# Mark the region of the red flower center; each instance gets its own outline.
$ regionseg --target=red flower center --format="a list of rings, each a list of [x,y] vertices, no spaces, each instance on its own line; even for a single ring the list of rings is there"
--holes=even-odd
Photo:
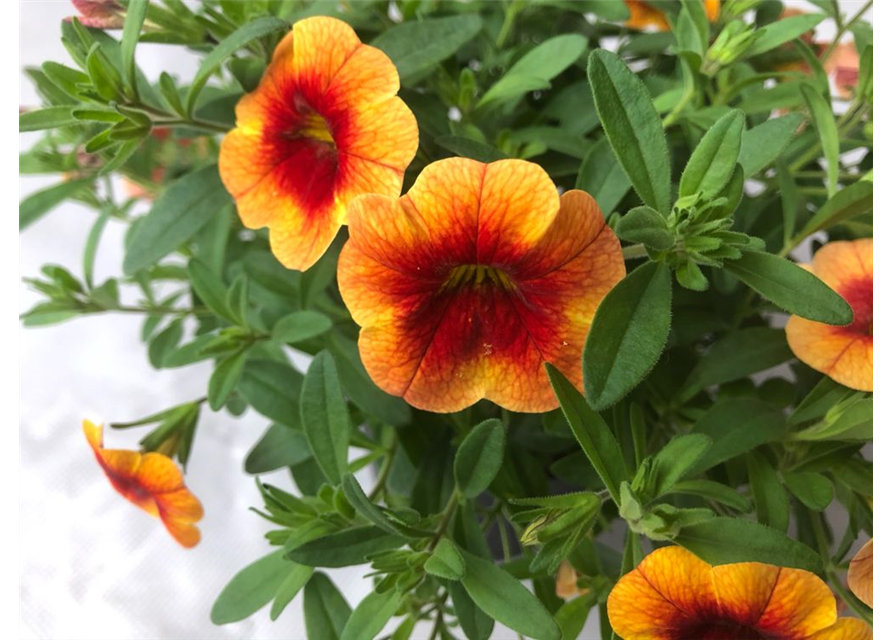
[[[323,211],[331,204],[338,168],[338,153],[330,120],[310,103],[297,87],[292,87],[291,96],[284,96],[282,101],[277,102],[271,114],[271,119],[265,129],[265,137],[276,150],[276,155],[285,170],[277,172],[281,190],[295,196],[308,212]]]
[[[465,264],[456,267],[451,270],[441,289],[453,289],[464,286],[480,286],[486,284],[491,284],[502,290],[512,291],[516,286],[506,272],[493,266],[477,264]]]
[[[742,626],[732,622],[713,621],[712,622],[700,624],[696,627],[687,629],[680,634],[679,640],[763,640],[764,636],[751,627]]]
[[[840,332],[861,337],[873,337],[873,277],[864,277],[847,283],[838,293],[849,303],[853,310],[854,320],[851,324],[840,328]]]

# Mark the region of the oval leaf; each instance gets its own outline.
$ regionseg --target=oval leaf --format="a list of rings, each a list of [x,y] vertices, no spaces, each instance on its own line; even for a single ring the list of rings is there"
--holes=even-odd
[[[348,471],[347,458],[351,427],[349,412],[342,392],[334,359],[328,351],[321,351],[312,361],[306,375],[301,394],[301,418],[305,434],[318,464],[332,484],[338,484]]]
[[[671,276],[666,264],[649,262],[640,266],[615,286],[602,301],[597,311],[584,348],[583,357],[583,373],[586,398],[597,411],[611,406],[632,390],[654,366],[662,353],[668,336],[671,322]]]
[[[499,471],[502,463],[506,442],[505,429],[500,420],[492,419],[480,423],[472,430],[459,447],[454,463],[454,475],[460,491],[465,498],[474,498],[487,489]]]

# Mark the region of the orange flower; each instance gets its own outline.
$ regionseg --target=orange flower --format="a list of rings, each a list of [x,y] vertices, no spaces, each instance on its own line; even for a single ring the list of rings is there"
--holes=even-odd
[[[841,384],[860,391],[873,391],[873,239],[861,239],[854,241],[841,241],[828,243],[815,254],[810,270],[845,299],[853,309],[854,321],[848,326],[832,326],[792,316],[786,326],[788,344],[797,358]]]
[[[637,568],[622,577],[611,592],[607,603],[609,619],[615,632],[626,640],[758,640],[766,638],[797,640],[870,640],[873,632],[868,624],[855,618],[837,618],[836,599],[830,589],[815,575],[806,571],[753,562],[730,564],[712,567],[681,547],[664,547],[648,555]]]
[[[466,158],[450,158],[426,166],[409,192],[399,199],[375,195],[362,196],[351,204],[348,215],[351,234],[341,253],[337,279],[345,302],[361,329],[358,347],[367,370],[378,386],[417,407],[431,411],[453,413],[485,397],[513,411],[542,412],[558,406],[542,365],[550,361],[578,386],[582,385],[581,352],[594,313],[603,296],[626,274],[619,244],[593,199],[583,191],[569,191],[560,198],[552,181],[539,166],[522,160],[505,160],[486,165]]]
[[[863,602],[873,609],[893,609],[893,538],[872,538],[859,551],[850,562],[850,567],[847,573],[847,583],[852,591]]]
[[[642,0],[624,0],[629,11],[630,16],[625,25],[630,28],[644,30],[652,27],[659,31],[668,31],[670,26],[663,11]],[[720,10],[720,0],[703,0],[704,8],[709,21],[714,22],[719,18]]]
[[[354,31],[344,22],[328,17],[314,17],[299,21],[277,47],[273,59],[257,89],[240,100],[236,108],[237,128],[228,133],[222,143],[219,164],[222,181],[235,199],[243,223],[250,228],[270,227],[271,250],[286,267],[305,270],[314,264],[330,245],[345,217],[347,203],[362,192],[396,196],[401,192],[404,171],[418,148],[418,128],[413,114],[396,95],[399,85],[397,69],[382,51],[361,43]]]
[[[184,547],[193,547],[200,541],[200,532],[195,525],[203,516],[203,510],[200,502],[184,485],[181,472],[169,457],[155,452],[141,453],[136,451],[103,449],[102,444],[102,428],[84,419],[83,424],[84,432],[97,460],[114,488],[127,499],[151,515],[159,517],[172,536]]]

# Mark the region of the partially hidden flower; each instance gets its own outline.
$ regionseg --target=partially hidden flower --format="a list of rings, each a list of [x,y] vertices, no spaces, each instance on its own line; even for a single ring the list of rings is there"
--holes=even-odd
[[[362,44],[350,25],[330,17],[313,17],[299,21],[280,43],[257,89],[241,98],[236,108],[236,126],[223,140],[219,162],[221,179],[234,198],[243,223],[250,228],[269,227],[271,247],[275,256],[287,267],[305,271],[319,259],[331,243],[344,220],[348,203],[360,193],[376,193],[395,197],[400,194],[405,169],[414,156],[418,145],[418,127],[412,112],[396,95],[400,80],[394,64],[381,50]]]
[[[873,609],[893,609],[893,538],[871,538],[850,561],[850,567],[847,573],[847,583],[856,597]]]
[[[207,159],[209,155],[209,147],[207,137],[184,137],[174,136],[170,127],[154,127],[148,137],[133,156],[133,162],[129,162],[123,177],[123,186],[128,197],[149,200],[153,200],[164,186],[182,175],[192,167]],[[131,164],[141,168],[141,176],[130,170]]]
[[[561,598],[566,600],[574,598],[588,593],[588,589],[581,589],[578,585],[578,573],[569,561],[565,560],[560,565],[555,579],[556,587],[556,595]]]
[[[543,168],[523,160],[504,160],[486,164],[463,158],[451,158],[427,165],[410,191],[399,199],[367,194],[351,203],[348,218],[351,236],[341,251],[337,280],[346,305],[360,328],[359,349],[364,365],[377,386],[417,407],[436,412],[456,412],[485,397],[512,411],[541,412],[558,406],[542,364],[549,361],[579,387],[582,383],[581,353],[592,318],[603,296],[626,274],[619,243],[590,195],[573,189],[561,196]]]
[[[203,518],[203,508],[198,499],[185,487],[181,472],[172,459],[165,455],[155,452],[142,453],[138,451],[103,449],[102,427],[84,419],[83,430],[96,458],[115,490],[134,504],[153,516],[160,518],[171,535],[184,547],[194,547],[200,540],[200,533],[195,524]]]
[[[651,28],[661,31],[668,31],[670,26],[665,13],[655,6],[644,0],[624,0],[630,15],[625,24],[629,28],[644,30]],[[720,0],[703,0],[704,9],[709,21],[714,22],[718,19],[720,12]]]
[[[126,10],[117,0],[71,0],[72,4],[78,12],[78,20],[85,26],[100,29],[121,29],[124,25]],[[71,18],[65,19],[70,22]]]
[[[607,604],[609,620],[615,632],[626,640],[761,640],[770,638],[792,640],[871,640],[873,631],[867,623],[855,618],[838,618],[836,600],[831,591],[818,576],[806,571],[750,562],[712,566],[681,547],[664,547],[651,553],[633,570],[622,577],[611,592]]]
[[[854,321],[847,326],[831,326],[792,315],[786,326],[787,341],[795,356],[803,362],[839,383],[852,389],[871,392],[873,387],[873,239],[830,242],[817,251],[809,268],[815,275],[847,301],[853,309]]]
[[[850,41],[836,46],[824,64],[825,71],[833,83],[839,96],[845,99],[851,99],[858,80],[860,61],[860,56],[854,43]]]

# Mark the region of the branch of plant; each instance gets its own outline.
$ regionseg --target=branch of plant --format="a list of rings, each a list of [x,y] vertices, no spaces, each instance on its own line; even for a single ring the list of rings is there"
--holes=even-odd
[[[859,20],[860,20],[873,4],[873,0],[868,0],[853,17],[841,26],[838,29],[834,39],[821,55],[820,60],[824,64],[833,54],[845,33]]]

